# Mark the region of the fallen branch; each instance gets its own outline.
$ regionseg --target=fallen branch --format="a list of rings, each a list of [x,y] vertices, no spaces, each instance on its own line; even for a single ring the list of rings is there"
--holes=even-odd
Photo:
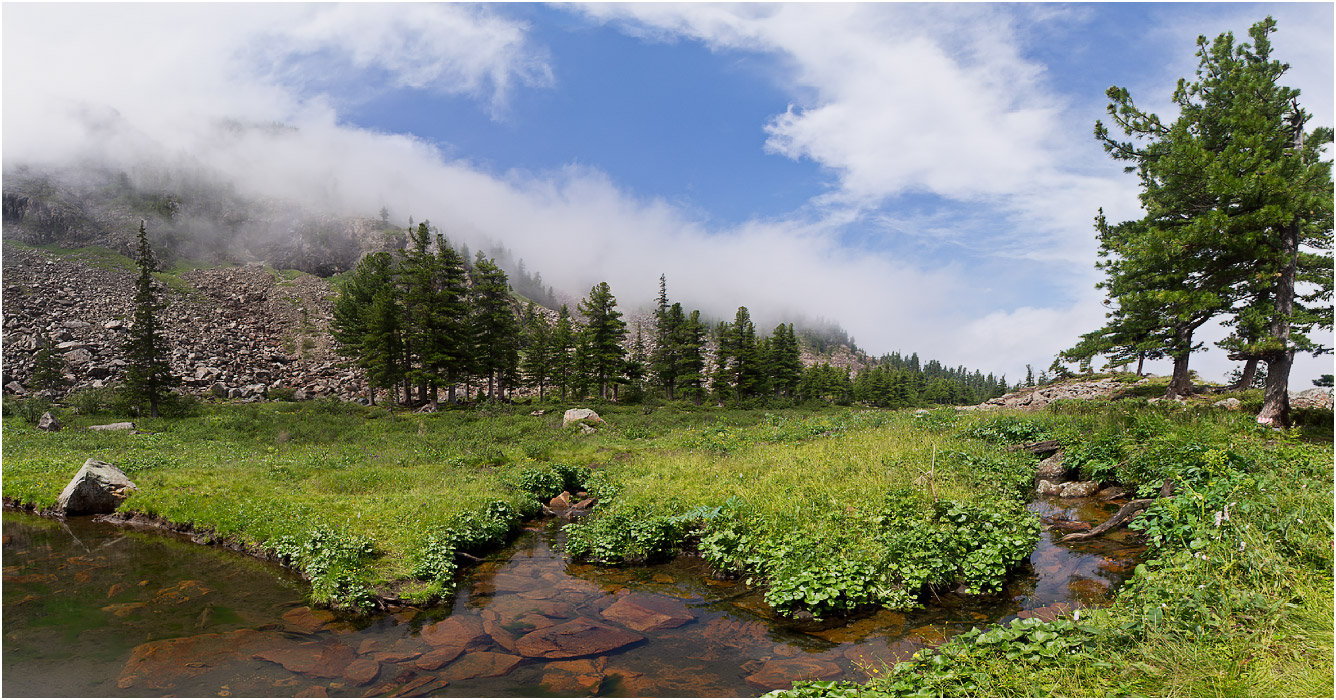
[[[1124,505],[1118,512],[1103,523],[1087,531],[1072,533],[1063,537],[1060,542],[1078,541],[1093,538],[1115,528],[1129,523],[1135,515],[1149,507],[1157,499],[1136,499]]]
[[[1174,489],[1172,480],[1165,480],[1162,485],[1158,498],[1132,500],[1123,506],[1111,517],[1101,524],[1087,531],[1068,534],[1058,542],[1082,541],[1101,535],[1111,530],[1125,525],[1131,522],[1135,515],[1146,509],[1158,499],[1168,497],[1172,495]]]

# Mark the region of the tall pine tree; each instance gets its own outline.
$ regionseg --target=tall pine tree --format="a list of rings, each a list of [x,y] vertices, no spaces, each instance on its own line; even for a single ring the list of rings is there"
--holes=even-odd
[[[591,378],[598,384],[601,398],[607,401],[609,384],[624,366],[625,349],[622,344],[626,334],[626,323],[621,320],[622,314],[616,310],[616,300],[605,281],[592,286],[588,297],[579,304],[578,310],[588,320],[583,335],[587,342],[587,362]]]
[[[159,418],[159,406],[167,389],[178,381],[171,372],[166,339],[162,335],[159,314],[166,307],[159,299],[152,274],[157,269],[157,262],[148,239],[145,222],[141,221],[137,237],[136,264],[139,271],[135,284],[133,324],[129,331],[124,348],[127,363],[126,376],[126,389],[131,400],[140,405],[147,404],[151,418]]]

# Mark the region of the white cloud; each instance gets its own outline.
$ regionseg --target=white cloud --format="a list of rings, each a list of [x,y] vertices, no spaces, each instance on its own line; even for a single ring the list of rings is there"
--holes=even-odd
[[[1093,252],[1089,218],[1100,204],[1134,215],[1134,191],[1105,164],[1089,172],[1072,167],[1067,152],[1075,138],[1058,117],[1065,106],[1045,92],[1042,68],[1020,57],[1007,11],[983,6],[952,6],[942,9],[846,5],[640,6],[631,12],[584,5],[585,12],[624,17],[633,31],[658,38],[697,37],[719,49],[746,48],[780,55],[795,107],[766,124],[769,147],[789,157],[813,159],[839,174],[840,188],[820,200],[821,218],[753,221],[725,230],[711,230],[669,202],[632,197],[596,169],[569,167],[555,172],[495,174],[448,157],[416,137],[358,129],[341,122],[338,105],[321,93],[317,58],[357,71],[382,72],[393,86],[472,96],[493,112],[503,111],[507,95],[523,86],[551,86],[553,71],[522,25],[471,6],[175,5],[6,5],[4,29],[4,163],[64,164],[87,159],[128,169],[165,162],[192,172],[216,172],[250,195],[290,198],[318,210],[367,215],[386,204],[397,218],[429,218],[457,241],[501,240],[557,287],[577,292],[606,279],[626,307],[650,302],[660,273],[668,274],[670,295],[727,319],[743,303],[765,324],[790,311],[836,318],[870,351],[899,349],[1016,378],[1027,362],[1046,365],[1053,353],[1099,323],[1101,311],[1087,277],[1073,283],[1074,304],[1025,308],[974,318],[960,311],[956,300],[1006,280],[978,280],[949,259],[928,270],[840,246],[840,233],[868,202],[915,190],[979,204],[1025,225],[997,253],[1089,270]],[[893,226],[918,227],[922,219],[888,217]]]
[[[515,82],[537,86],[551,85],[554,77],[542,50],[529,44],[524,26],[465,4],[424,4],[399,5],[391,11],[367,4],[316,5],[304,21],[278,26],[252,43],[253,48],[272,57],[280,64],[288,57],[327,53],[345,56],[356,69],[376,68],[387,72],[394,87],[432,90],[448,94],[462,94],[490,100],[496,108],[502,107]],[[331,68],[323,57],[312,71],[301,71],[300,79],[319,82]]]

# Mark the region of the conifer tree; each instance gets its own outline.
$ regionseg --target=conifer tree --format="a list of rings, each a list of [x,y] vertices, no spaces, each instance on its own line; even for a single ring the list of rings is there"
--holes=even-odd
[[[375,388],[392,389],[403,376],[403,351],[399,318],[402,312],[397,308],[394,284],[394,263],[389,253],[380,252],[365,256],[345,282],[334,305],[331,331],[340,353],[350,358],[367,372],[370,403],[375,404]],[[378,294],[381,298],[380,307],[376,306]]]
[[[739,400],[755,396],[761,392],[763,380],[761,356],[757,342],[754,325],[745,306],[741,306],[737,310],[734,321],[728,328],[723,346],[725,354],[729,381],[733,386],[735,398]]]
[[[621,319],[622,314],[616,310],[616,300],[606,282],[601,282],[591,288],[589,296],[581,302],[578,310],[588,321],[583,335],[587,340],[589,354],[586,360],[592,377],[599,386],[600,396],[605,401],[608,397],[608,385],[623,367],[625,352],[622,342],[626,334],[626,324]]]
[[[656,327],[655,336],[656,345],[650,364],[650,368],[659,386],[665,390],[669,399],[674,399],[681,362],[681,343],[682,325],[685,321],[681,305],[676,303],[669,307],[666,291],[666,277],[660,276],[660,289],[655,312]]]
[[[551,376],[553,361],[553,329],[542,314],[536,312],[531,301],[526,312],[524,323],[526,342],[520,368],[529,385],[538,389],[540,403],[545,397],[545,387]]]
[[[488,395],[492,400],[505,393],[504,377],[514,376],[518,361],[518,326],[511,304],[510,291],[506,274],[479,250],[473,266],[474,334],[478,370],[487,377]]]
[[[699,310],[693,310],[687,320],[678,327],[677,344],[679,357],[676,379],[677,383],[686,390],[696,404],[700,405],[704,401],[705,373],[705,343],[706,327],[701,323]],[[675,304],[670,313],[681,315],[681,304]]]
[[[767,357],[767,366],[773,389],[777,397],[784,396],[793,397],[797,392],[797,385],[801,377],[802,367],[800,351],[792,324],[778,324],[770,337],[771,343]]]
[[[434,304],[433,317],[435,324],[432,347],[428,359],[437,378],[443,377],[448,390],[448,402],[453,403],[455,399],[455,387],[469,371],[473,363],[472,353],[473,349],[469,292],[463,261],[445,237],[437,235],[436,285],[438,290]]]
[[[393,285],[386,285],[375,290],[366,315],[366,328],[359,350],[373,399],[375,387],[384,388],[393,396],[395,387],[406,381],[408,376],[407,353],[403,339],[402,312],[396,300],[396,293]],[[410,399],[406,392],[404,398],[407,403]]]
[[[734,352],[732,345],[733,335],[730,324],[725,321],[719,321],[712,332],[715,342],[715,352],[712,365],[709,373],[709,387],[715,401],[721,403],[728,401],[735,395],[733,381],[729,367],[731,358]]]
[[[407,403],[413,403],[410,386],[415,384],[419,387],[418,400],[428,401],[436,386],[442,380],[429,358],[437,353],[440,340],[440,321],[436,310],[438,301],[437,274],[437,257],[430,252],[431,238],[429,223],[425,220],[409,233],[409,247],[402,252],[398,267],[400,298],[404,312],[404,346],[409,359],[406,376],[405,394]]]
[[[1314,328],[1330,328],[1332,213],[1330,164],[1322,152],[1332,140],[1331,128],[1304,129],[1309,116],[1298,104],[1298,91],[1277,84],[1289,67],[1271,58],[1270,36],[1276,26],[1270,17],[1250,28],[1251,43],[1235,43],[1232,33],[1220,34],[1213,42],[1199,36],[1196,80],[1180,80],[1172,98],[1180,115],[1170,124],[1135,106],[1126,88],[1109,88],[1111,118],[1132,141],[1117,141],[1102,123],[1096,123],[1096,135],[1113,158],[1131,163],[1141,182],[1145,218],[1103,228],[1101,247],[1111,297],[1133,317],[1159,318],[1165,353],[1176,360],[1170,396],[1187,389],[1187,356],[1193,350],[1192,329],[1222,314],[1237,328],[1226,344],[1235,359],[1259,359],[1268,364],[1268,381],[1259,423],[1288,424],[1287,380],[1294,352],[1329,350],[1307,336]],[[1299,285],[1306,282],[1312,287],[1301,293]]]
[[[56,350],[56,344],[51,337],[40,337],[40,347],[34,357],[34,361],[30,384],[35,391],[51,394],[57,394],[69,383],[66,378],[63,358]]]
[[[560,307],[558,320],[553,329],[551,343],[551,375],[554,385],[560,389],[561,399],[565,400],[571,385],[571,376],[574,370],[573,361],[573,353],[575,348],[576,338],[567,306],[564,304]]]
[[[136,264],[139,271],[135,284],[133,324],[128,334],[124,349],[128,366],[126,370],[126,388],[131,399],[140,405],[147,403],[151,417],[159,418],[159,406],[167,389],[178,381],[171,373],[166,339],[162,336],[159,314],[166,307],[159,300],[152,275],[158,265],[148,240],[145,222],[141,220],[137,238]]]

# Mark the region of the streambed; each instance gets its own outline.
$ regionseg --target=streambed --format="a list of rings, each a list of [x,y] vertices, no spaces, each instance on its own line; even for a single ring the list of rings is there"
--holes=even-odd
[[[1061,533],[1045,534],[1027,565],[999,595],[983,598],[945,594],[921,610],[901,614],[886,611],[842,621],[796,623],[773,618],[759,594],[736,582],[710,580],[705,565],[690,556],[657,566],[623,569],[571,564],[562,553],[559,522],[536,522],[510,546],[471,569],[450,607],[403,611],[350,622],[304,607],[305,584],[286,571],[231,552],[203,547],[163,534],[134,532],[82,519],[60,522],[7,511],[4,516],[3,694],[9,696],[547,696],[754,696],[803,677],[864,679],[862,665],[902,660],[957,633],[1023,616],[1051,616],[1079,607],[1103,604],[1138,562],[1142,547],[1107,537],[1068,546],[1053,543]],[[1038,515],[1097,523],[1116,510],[1116,504],[1040,498],[1030,506]]]

